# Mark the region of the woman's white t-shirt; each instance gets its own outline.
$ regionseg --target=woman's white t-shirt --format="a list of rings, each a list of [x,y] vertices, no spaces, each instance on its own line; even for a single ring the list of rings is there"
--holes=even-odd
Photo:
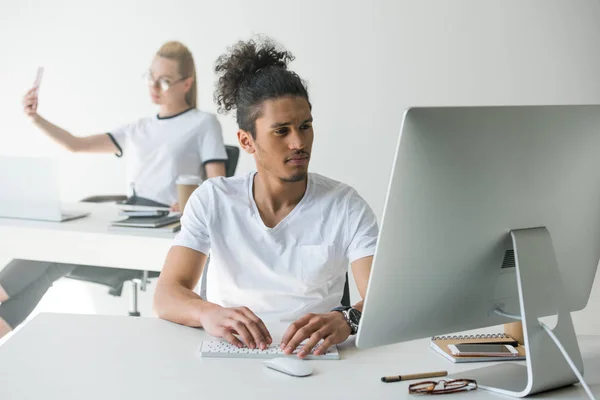
[[[203,183],[189,199],[182,217],[182,228],[174,241],[174,245],[187,247],[205,254],[210,254],[210,264],[207,271],[207,300],[225,307],[246,306],[265,321],[291,321],[309,312],[324,313],[340,305],[349,263],[374,254],[378,232],[376,217],[368,205],[352,187],[316,174],[309,174],[306,193],[296,207],[275,228],[268,228],[262,221],[253,197],[254,172],[246,175],[232,178],[213,178]]]
[[[195,109],[191,109],[175,116],[164,118],[158,116],[143,118],[133,123],[122,126],[108,133],[119,149],[126,161],[126,170],[129,194],[132,195],[132,184],[137,196],[144,197],[168,205],[177,202],[176,180],[179,175],[192,174],[204,177],[204,165],[209,162],[218,161],[225,161],[227,157],[223,141],[220,124],[215,115]]]

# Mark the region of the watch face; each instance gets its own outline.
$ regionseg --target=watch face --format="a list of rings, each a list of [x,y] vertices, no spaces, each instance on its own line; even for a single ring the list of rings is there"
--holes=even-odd
[[[352,308],[348,311],[349,318],[352,323],[358,325],[360,321],[361,316],[361,312],[359,310]]]

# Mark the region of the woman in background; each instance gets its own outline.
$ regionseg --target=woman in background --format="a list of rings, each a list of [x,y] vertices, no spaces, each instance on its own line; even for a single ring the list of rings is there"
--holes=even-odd
[[[197,109],[197,91],[195,65],[191,52],[180,42],[167,42],[159,49],[146,76],[152,101],[159,106],[158,115],[143,118],[107,133],[81,137],[75,136],[45,119],[37,113],[38,105],[38,86],[27,92],[23,100],[24,112],[43,133],[70,151],[85,153],[113,153],[125,159],[127,179],[131,188],[128,203],[167,205],[178,212],[176,180],[179,175],[192,174],[207,178],[225,175],[225,162],[227,157],[219,123],[216,116]],[[30,314],[54,281],[71,274],[79,279],[105,283],[117,289],[127,277],[131,271],[99,267],[12,260],[0,273],[0,338],[18,326]]]
[[[197,96],[194,59],[188,49],[179,42],[169,42],[162,46],[153,61],[147,75],[151,100],[160,107],[157,115],[143,118],[115,129],[108,133],[77,137],[46,120],[37,113],[38,101],[37,88],[32,88],[26,95],[23,101],[25,112],[39,129],[69,151],[95,153],[115,153],[118,157],[123,156],[126,162],[127,179],[132,189],[130,195],[145,198],[177,208],[175,179],[182,174],[192,174],[207,177],[224,176],[226,155],[219,122],[213,114],[206,113],[196,108]]]

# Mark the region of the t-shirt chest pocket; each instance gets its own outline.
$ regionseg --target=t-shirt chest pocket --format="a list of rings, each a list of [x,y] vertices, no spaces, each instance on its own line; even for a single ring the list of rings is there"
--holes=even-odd
[[[335,267],[337,263],[335,261],[335,247],[328,245],[304,245],[298,247],[298,261],[297,265],[298,271],[298,275],[304,284],[311,286],[316,285],[321,285],[329,281],[335,277]]]

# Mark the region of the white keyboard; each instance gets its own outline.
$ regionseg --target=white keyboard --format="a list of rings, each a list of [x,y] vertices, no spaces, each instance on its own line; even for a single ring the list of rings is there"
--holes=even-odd
[[[278,357],[287,356],[280,348],[280,343],[274,343],[268,346],[266,350],[252,349],[244,347],[240,348],[232,345],[227,342],[216,340],[210,341],[203,341],[200,350],[200,356],[208,358],[252,358],[269,359]],[[332,345],[325,354],[319,356],[312,354],[306,356],[305,359],[310,360],[339,360],[340,358],[337,347]],[[293,353],[296,354],[303,348],[299,345]],[[315,349],[319,346],[318,344]]]

